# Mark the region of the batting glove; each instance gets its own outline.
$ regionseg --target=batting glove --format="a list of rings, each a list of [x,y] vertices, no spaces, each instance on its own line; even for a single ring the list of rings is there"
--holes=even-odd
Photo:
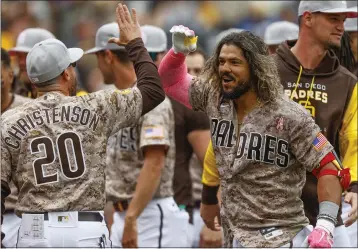
[[[185,27],[181,25],[177,26],[173,26],[170,31],[172,33],[172,37],[173,49],[175,53],[181,53],[185,55],[189,54],[191,52],[195,51],[197,47],[197,41],[198,37],[196,36],[195,35],[194,31],[189,29],[188,27]]]
[[[327,220],[321,219],[317,219],[317,224],[315,228],[310,234],[308,237],[308,241],[309,247],[314,248],[331,248],[333,244],[333,232],[335,227],[333,223]]]

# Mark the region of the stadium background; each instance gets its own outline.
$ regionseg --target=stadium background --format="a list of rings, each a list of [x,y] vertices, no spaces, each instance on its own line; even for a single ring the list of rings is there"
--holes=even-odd
[[[169,47],[171,42],[169,31],[173,25],[180,24],[187,26],[194,30],[199,37],[199,45],[207,54],[211,54],[215,45],[215,36],[222,31],[229,28],[239,28],[249,30],[262,37],[264,33],[266,26],[275,21],[284,20],[297,23],[297,12],[299,1],[169,1],[157,0],[155,1],[121,1],[131,7],[136,8],[139,14],[141,25],[149,24],[159,26],[167,32]],[[102,25],[109,22],[115,21],[115,8],[119,1],[1,1],[1,43],[3,48],[8,49],[15,46],[17,36],[22,30],[32,27],[41,27],[50,31],[68,47],[77,46],[85,50],[94,46],[96,30]],[[96,66],[96,57],[92,55],[87,55],[78,64],[80,86],[90,92],[101,79],[100,73]],[[357,1],[347,1],[348,7],[357,5]],[[16,72],[16,64],[14,60],[14,67]]]

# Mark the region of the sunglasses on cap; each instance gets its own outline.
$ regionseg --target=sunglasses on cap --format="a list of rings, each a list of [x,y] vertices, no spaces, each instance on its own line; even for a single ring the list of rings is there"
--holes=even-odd
[[[70,63],[70,64],[67,68],[71,67],[71,66],[75,68],[77,66],[77,62],[72,62],[74,63]],[[59,75],[63,75],[64,71],[63,72]]]

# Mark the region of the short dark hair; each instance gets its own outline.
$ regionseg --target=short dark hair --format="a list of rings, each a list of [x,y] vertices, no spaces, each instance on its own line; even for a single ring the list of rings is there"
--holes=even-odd
[[[128,52],[124,49],[119,49],[115,50],[110,50],[110,52],[117,56],[117,58],[122,62],[120,63],[128,64],[130,61],[128,54]]]
[[[207,56],[203,49],[202,49],[199,45],[195,51],[190,53],[189,55],[193,55],[198,54],[203,56],[205,61],[207,60]]]
[[[6,67],[10,67],[11,66],[11,62],[10,57],[7,51],[3,48],[1,48],[1,60],[2,64],[6,66]]]

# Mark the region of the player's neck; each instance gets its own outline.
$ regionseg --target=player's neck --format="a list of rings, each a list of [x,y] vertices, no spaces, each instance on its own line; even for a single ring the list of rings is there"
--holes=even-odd
[[[56,84],[48,86],[44,87],[42,87],[37,89],[37,97],[39,97],[49,92],[57,92],[61,93],[66,96],[70,96],[70,92],[67,88],[67,90],[60,86]]]
[[[251,90],[247,92],[239,98],[234,100],[238,116],[240,120],[242,118],[258,105],[258,101],[257,94],[253,91]]]
[[[125,89],[133,87],[133,86],[135,83],[137,78],[136,77],[135,70],[129,66],[121,66],[124,68],[117,68],[119,69],[114,71],[115,76],[115,80],[114,85],[115,83],[116,88],[121,89]]]
[[[2,112],[7,109],[10,105],[12,101],[12,97],[13,97],[11,93],[12,92],[6,91],[2,91],[1,98],[1,112]]]
[[[299,38],[295,45],[291,48],[292,53],[293,53],[300,63],[305,69],[315,69],[320,63],[328,51],[320,44],[309,36],[305,36],[302,34]]]

